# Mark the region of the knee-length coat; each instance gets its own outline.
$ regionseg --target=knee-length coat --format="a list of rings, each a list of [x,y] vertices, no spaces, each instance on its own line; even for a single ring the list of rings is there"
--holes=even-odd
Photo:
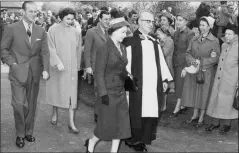
[[[234,109],[233,106],[234,97],[236,92],[236,87],[238,84],[238,37],[237,37],[228,43],[223,43],[222,48],[222,50],[218,65],[217,71],[215,77],[213,86],[209,102],[207,111],[207,115],[208,115],[215,118],[224,119],[234,119],[238,118],[238,110]]]
[[[99,48],[96,55],[95,80],[96,84],[97,98],[96,104],[95,106],[98,111],[97,114],[98,118],[96,126],[94,133],[96,136],[102,140],[123,139],[129,138],[131,135],[129,112],[126,96],[126,93],[124,87],[125,82],[125,78],[127,75],[126,70],[126,66],[128,62],[126,55],[125,47],[122,45],[120,46],[122,55],[115,45],[110,37],[103,46]],[[109,97],[109,104],[102,104],[102,96],[106,95]]]
[[[195,36],[190,43],[190,44],[186,53],[186,60],[189,67],[193,61],[198,58],[201,58],[200,63],[202,69],[205,77],[205,82],[204,84],[200,84],[196,83],[196,74],[191,74],[187,73],[185,78],[184,81],[182,97],[182,105],[187,107],[191,107],[205,110],[207,107],[208,102],[214,78],[215,72],[214,66],[217,62],[219,58],[220,54],[220,48],[219,41],[216,37],[211,34],[213,33],[209,33],[207,37],[202,41],[201,40],[202,35],[198,36]]]
[[[72,108],[77,108],[77,93],[78,71],[80,68],[81,58],[81,35],[77,29],[73,27],[67,27],[62,23],[60,23],[51,27],[48,32],[48,42],[50,54],[50,74],[51,78],[47,81],[46,86],[46,103],[55,106],[63,108],[69,108],[71,103]],[[60,72],[55,66],[60,63],[64,64],[65,70]]]

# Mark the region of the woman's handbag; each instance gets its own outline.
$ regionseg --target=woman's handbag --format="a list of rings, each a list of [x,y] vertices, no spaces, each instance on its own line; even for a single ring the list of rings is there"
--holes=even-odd
[[[138,86],[137,82],[137,78],[132,75],[133,74],[128,73],[128,74],[125,80],[125,91],[129,91],[134,92],[138,90],[139,89]]]
[[[237,87],[236,92],[234,98],[233,107],[237,110],[238,110],[239,102],[239,98],[238,89]]]
[[[196,73],[196,82],[199,84],[204,84],[205,80],[204,72],[202,70],[202,64],[201,62],[200,67],[198,73]],[[200,60],[200,59],[199,58],[199,60]]]

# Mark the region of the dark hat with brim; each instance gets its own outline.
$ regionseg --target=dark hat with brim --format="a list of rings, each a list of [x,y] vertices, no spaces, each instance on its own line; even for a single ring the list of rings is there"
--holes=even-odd
[[[167,17],[170,23],[174,22],[173,21],[172,15],[171,15],[167,12],[162,12],[161,14],[160,12],[159,18],[161,18],[163,16]]]
[[[226,27],[226,31],[227,29],[230,30],[234,31],[234,33],[238,35],[238,26],[237,26],[234,24],[232,24],[229,22]]]
[[[188,21],[190,20],[190,17],[188,13],[186,12],[180,12],[176,15],[179,16],[181,16],[182,17]]]
[[[123,17],[119,17],[121,18],[116,18],[111,20],[110,23],[110,28],[116,29],[119,28],[126,26],[130,26],[130,25],[127,21],[126,22],[124,17]]]

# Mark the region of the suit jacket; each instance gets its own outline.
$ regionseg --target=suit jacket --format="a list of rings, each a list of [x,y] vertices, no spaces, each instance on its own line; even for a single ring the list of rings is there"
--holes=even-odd
[[[97,92],[99,97],[103,96],[108,94],[107,89],[115,87],[120,87],[120,86],[124,87],[125,82],[125,78],[127,75],[126,66],[128,62],[126,55],[126,51],[125,46],[121,45],[122,56],[111,39],[109,38],[105,44],[97,51],[96,61],[95,74],[95,79],[97,87]]]
[[[23,21],[20,21],[7,26],[4,30],[3,37],[1,43],[1,58],[3,62],[10,66],[9,75],[9,79],[11,80],[15,78],[20,82],[26,82],[28,77],[28,73],[31,68],[33,78],[34,76],[34,81],[39,82],[41,74],[43,70],[49,72],[49,51],[47,41],[47,35],[44,29],[34,23],[32,27],[31,43],[30,45],[29,39],[24,26]],[[12,64],[17,63],[18,65],[13,67]]]
[[[95,70],[96,52],[106,41],[107,39],[100,26],[100,24],[98,24],[97,27],[92,28],[87,31],[85,39],[84,54],[84,58],[85,66],[86,68],[91,67],[92,67],[93,71]]]

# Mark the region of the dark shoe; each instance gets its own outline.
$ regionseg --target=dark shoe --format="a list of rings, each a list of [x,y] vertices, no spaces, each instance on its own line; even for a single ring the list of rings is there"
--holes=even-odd
[[[51,122],[53,125],[57,125],[57,120],[55,121],[52,120]]]
[[[199,128],[203,126],[204,122],[202,121],[203,122],[199,122],[194,126],[197,128]]]
[[[198,121],[199,117],[193,119],[192,117],[191,119],[186,121],[188,123],[192,123]]]
[[[135,151],[146,152],[147,152],[147,149],[145,144],[141,143],[140,143],[136,145],[132,145],[134,146],[132,147]]]
[[[84,146],[86,147],[86,153],[90,153],[88,150],[89,143],[89,139],[88,138],[85,142]]]
[[[126,144],[129,148],[133,148],[135,151],[147,152],[147,150],[146,145],[142,143],[134,144],[130,144],[126,141],[125,142],[125,146]]]
[[[177,117],[177,116],[182,114],[182,109],[180,110],[175,113],[174,113],[169,117]]]
[[[221,124],[217,125],[212,124],[205,129],[205,130],[209,132],[214,130],[215,129],[220,127],[220,125]]]
[[[34,142],[35,141],[35,137],[31,136],[33,135],[28,135],[24,137],[26,138],[25,139],[29,142]]]
[[[131,144],[126,141],[125,140],[125,145],[126,145],[130,148],[134,145],[132,144]]]
[[[16,144],[19,148],[23,148],[25,144],[24,139],[25,138],[17,137],[16,140]]]
[[[230,131],[231,127],[230,125],[223,125],[223,126],[220,130],[220,132],[226,133],[226,132]]]
[[[177,116],[182,114],[186,112],[187,110],[186,106],[185,108],[181,109],[175,113],[174,113],[169,117],[177,117]]]
[[[74,130],[76,129],[72,129],[72,128],[69,124],[68,126],[69,132],[75,134],[79,134],[80,131],[78,129]]]

